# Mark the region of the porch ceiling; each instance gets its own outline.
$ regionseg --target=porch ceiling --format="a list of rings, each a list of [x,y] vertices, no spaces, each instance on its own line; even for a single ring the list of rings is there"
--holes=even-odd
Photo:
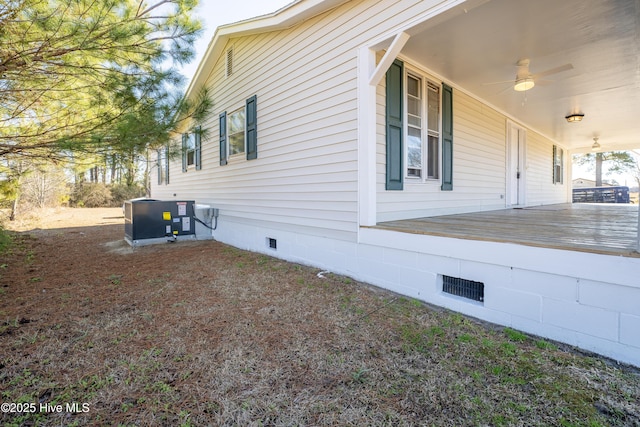
[[[603,151],[640,148],[640,2],[636,0],[616,0],[589,2],[582,0],[470,0],[434,20],[425,22],[407,31],[411,36],[401,53],[445,78],[575,152],[590,151],[594,136],[598,137]],[[517,60],[530,58],[530,72],[534,74],[568,64],[574,68],[544,78],[548,84],[539,84],[524,93],[513,90]],[[581,123],[567,123],[564,117],[572,113],[581,113],[585,115]],[[507,83],[487,84],[502,81]]]

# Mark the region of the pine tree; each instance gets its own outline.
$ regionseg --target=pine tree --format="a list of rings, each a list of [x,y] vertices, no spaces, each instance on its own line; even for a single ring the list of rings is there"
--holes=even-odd
[[[88,152],[103,156],[114,152],[130,155],[144,152],[148,146],[166,144],[180,120],[201,116],[209,106],[205,92],[196,103],[186,103],[177,88],[183,81],[175,66],[190,61],[194,55],[193,42],[200,32],[201,23],[191,16],[197,0],[157,0],[153,3],[133,0],[5,0],[0,6],[0,159],[8,155],[61,160],[74,152]]]
[[[602,186],[603,165],[606,161],[608,165],[607,173],[619,173],[632,171],[636,166],[636,160],[631,153],[624,151],[615,151],[613,152],[605,152],[589,153],[577,156],[575,161],[580,165],[584,165],[595,169],[595,178],[596,186]]]

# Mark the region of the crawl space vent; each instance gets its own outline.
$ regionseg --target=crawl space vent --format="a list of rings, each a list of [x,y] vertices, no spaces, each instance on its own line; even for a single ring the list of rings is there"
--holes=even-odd
[[[484,300],[484,283],[470,280],[443,275],[443,292],[469,299],[474,301],[483,302]]]
[[[272,249],[276,250],[277,248],[277,243],[276,239],[272,238],[268,238],[267,240],[268,246],[271,250]]]

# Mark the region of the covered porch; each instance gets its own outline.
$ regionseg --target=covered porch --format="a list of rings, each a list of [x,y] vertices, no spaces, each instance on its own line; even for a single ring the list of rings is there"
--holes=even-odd
[[[484,241],[508,243],[547,248],[640,258],[638,250],[638,207],[634,205],[618,204],[571,204],[567,203],[514,209],[508,209],[382,222],[372,228],[408,233]]]
[[[640,366],[640,319],[638,274],[640,263],[637,205],[554,204],[571,201],[570,155],[579,153],[638,149],[639,120],[637,62],[629,59],[638,56],[637,2],[601,2],[596,6],[575,0],[565,2],[513,0],[445,1],[418,14],[408,10],[405,23],[363,45],[358,54],[358,242],[353,257],[343,256],[348,274],[381,287],[478,318],[570,344]],[[391,87],[403,96],[387,97],[386,74],[397,59],[414,68],[417,76],[452,86],[452,131],[447,146],[440,144],[440,164],[450,165],[436,180],[412,181],[407,169],[407,121],[397,120],[385,111],[389,97],[400,107],[407,105],[406,79],[396,79]],[[482,301],[449,294],[444,284],[452,281],[484,291]],[[387,186],[391,172],[399,183],[408,185]],[[401,160],[390,163],[388,153]]]
[[[377,226],[380,221],[413,216],[399,211],[459,212],[473,210],[472,203],[477,203],[478,210],[553,203],[571,200],[571,154],[638,149],[639,120],[637,60],[638,48],[638,2],[602,2],[595,5],[573,0],[560,3],[548,0],[532,3],[525,0],[467,0],[439,2],[437,6],[416,14],[407,12],[404,23],[362,45],[358,54],[358,186],[359,226]],[[453,175],[446,180],[452,194],[441,193],[411,198],[405,185],[402,197],[385,190],[381,167],[386,165],[376,144],[381,140],[384,104],[379,86],[397,58],[418,69],[426,75],[454,87],[453,152],[447,154],[447,164],[453,158]],[[481,113],[491,110],[503,115],[505,124],[497,125]],[[406,170],[406,147],[400,145],[399,154],[405,156],[401,177],[411,178]],[[551,167],[554,173],[567,171],[563,179],[551,178]],[[551,156],[551,149],[545,145],[554,144],[554,162],[540,156]],[[553,194],[540,186],[554,182]],[[504,166],[506,175],[491,174]],[[441,165],[446,153],[440,144]],[[481,161],[483,168],[467,168]],[[474,191],[481,182],[482,192]],[[464,198],[470,202],[460,208]],[[470,107],[463,112],[463,103]],[[478,202],[478,193],[485,197]],[[416,201],[425,203],[416,208]],[[558,195],[564,189],[564,198]]]

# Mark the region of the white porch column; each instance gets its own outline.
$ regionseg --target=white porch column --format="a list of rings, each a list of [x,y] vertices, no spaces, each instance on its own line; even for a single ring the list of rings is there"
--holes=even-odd
[[[640,252],[640,201],[639,199],[638,208],[638,219],[637,232],[636,251],[639,252]]]
[[[368,46],[361,47],[358,52],[358,192],[358,208],[359,226],[372,226],[376,224],[376,204],[377,200],[376,193],[376,87],[385,75],[388,69],[410,37],[407,33],[401,32],[396,35],[388,48],[380,63],[376,67],[376,51]]]
[[[376,224],[376,91],[376,87],[369,84],[371,74],[375,69],[375,51],[365,46],[358,51],[358,206],[359,226],[371,226]]]

